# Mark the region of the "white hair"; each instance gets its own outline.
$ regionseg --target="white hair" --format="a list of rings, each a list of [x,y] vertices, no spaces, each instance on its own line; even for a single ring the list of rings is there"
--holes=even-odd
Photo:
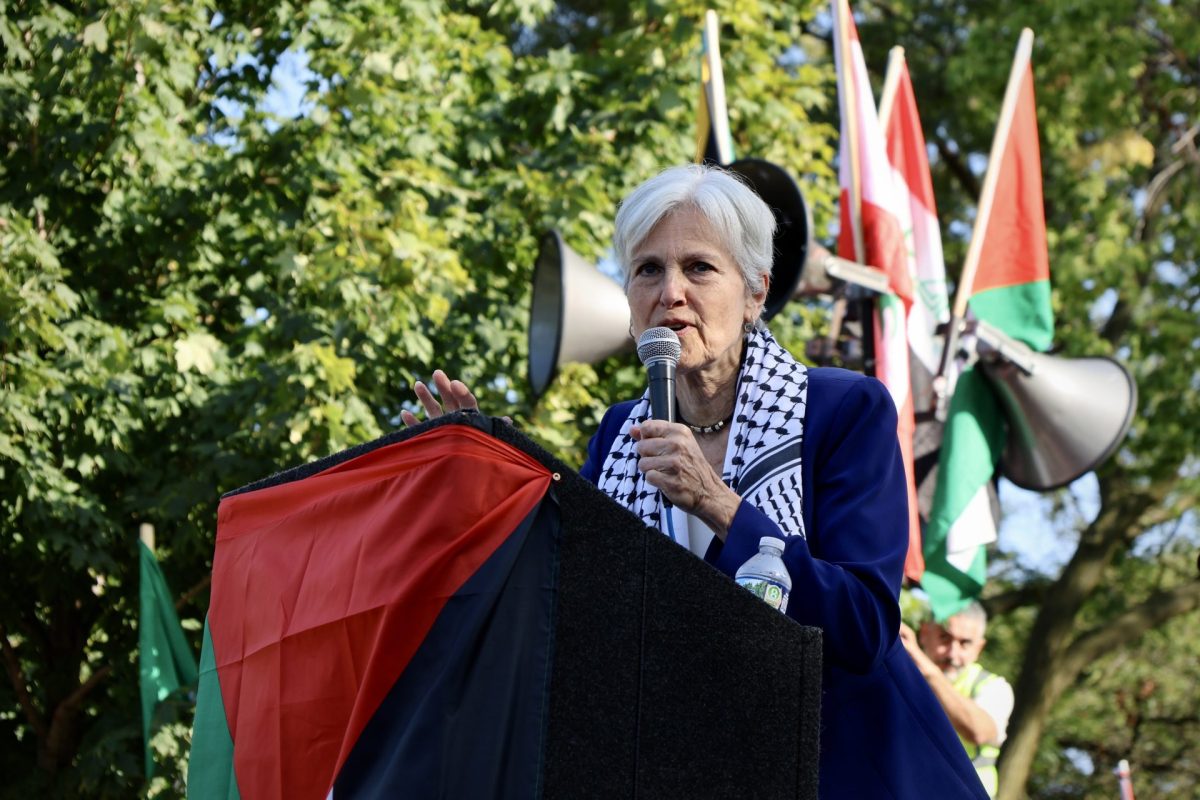
[[[769,207],[739,176],[718,167],[690,164],[667,169],[639,185],[621,204],[615,220],[614,247],[627,290],[631,277],[632,255],[663,218],[684,208],[695,209],[705,218],[740,270],[747,289],[753,295],[763,290],[763,276],[770,277],[773,260],[773,243],[776,221]]]
[[[987,614],[985,609],[978,601],[972,600],[964,607],[952,616],[956,616],[961,617],[978,622],[981,630],[981,634],[986,631],[987,621]]]

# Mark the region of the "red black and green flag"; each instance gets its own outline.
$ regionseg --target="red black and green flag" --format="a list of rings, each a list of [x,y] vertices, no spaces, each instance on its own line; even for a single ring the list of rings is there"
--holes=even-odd
[[[468,425],[446,425],[296,474],[289,473],[224,497],[220,503],[210,611],[206,625],[188,790],[190,798],[462,797],[537,796],[547,708],[558,517],[548,491],[553,475],[538,461]]]

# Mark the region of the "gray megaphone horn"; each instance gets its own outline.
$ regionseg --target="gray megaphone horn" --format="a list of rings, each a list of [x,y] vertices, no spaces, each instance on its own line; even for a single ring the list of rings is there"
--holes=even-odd
[[[1069,358],[1038,353],[983,321],[973,321],[980,366],[994,388],[1008,421],[1008,435],[1001,461],[1001,473],[1020,488],[1046,492],[1066,485],[1100,465],[1119,447],[1129,429],[1136,407],[1137,393],[1135,381],[1124,366],[1108,357]]]
[[[624,350],[632,350],[635,344],[629,334],[630,316],[625,294],[619,285],[566,245],[558,231],[550,230],[542,237],[533,277],[533,288],[528,336],[528,370],[531,389],[536,398],[543,393],[561,366],[570,362],[595,363]]]

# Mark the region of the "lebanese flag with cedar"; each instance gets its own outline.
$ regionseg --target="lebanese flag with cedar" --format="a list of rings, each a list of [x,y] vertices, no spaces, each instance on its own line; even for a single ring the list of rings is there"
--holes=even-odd
[[[905,61],[901,56],[896,63],[896,87],[890,112],[884,122],[888,157],[901,192],[907,199],[908,244],[909,270],[913,282],[914,296],[908,319],[909,342],[913,357],[932,378],[940,363],[940,337],[936,328],[949,320],[949,306],[943,250],[925,142],[909,72]]]

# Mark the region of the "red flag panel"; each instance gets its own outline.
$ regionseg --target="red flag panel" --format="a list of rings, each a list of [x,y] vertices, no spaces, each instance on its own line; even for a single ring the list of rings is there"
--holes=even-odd
[[[1048,252],[1032,66],[1028,66],[1023,77],[1011,127],[998,174],[995,195],[972,291],[975,295],[987,290],[1049,279]]]

